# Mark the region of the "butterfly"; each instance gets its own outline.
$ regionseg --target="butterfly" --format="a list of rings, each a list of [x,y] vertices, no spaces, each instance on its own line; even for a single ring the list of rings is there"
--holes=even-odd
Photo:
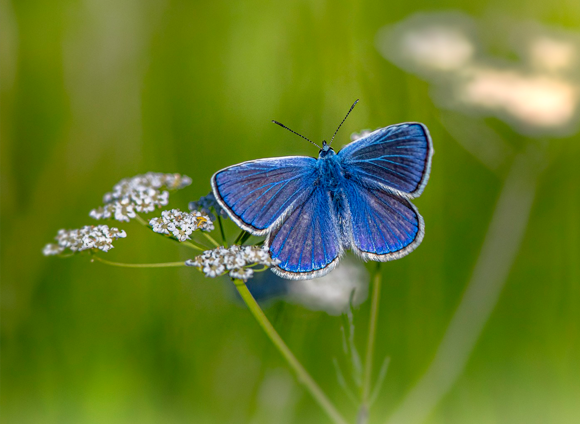
[[[428,182],[433,152],[432,140],[425,125],[412,122],[393,125],[381,128],[347,145],[337,153],[330,147],[334,137],[358,101],[352,106],[328,144],[323,141],[318,158],[299,156],[280,157],[252,160],[224,168],[213,175],[211,181],[213,192],[217,201],[239,227],[253,235],[266,237],[265,243],[272,258],[280,262],[272,271],[282,277],[290,279],[309,279],[319,277],[331,271],[338,263],[345,250],[350,249],[365,260],[388,261],[401,258],[415,249],[422,241],[424,234],[424,220],[410,200],[420,195]],[[277,122],[273,122],[317,145],[312,141]]]

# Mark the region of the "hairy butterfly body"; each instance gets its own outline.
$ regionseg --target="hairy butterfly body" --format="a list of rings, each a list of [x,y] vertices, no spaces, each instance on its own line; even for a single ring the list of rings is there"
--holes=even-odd
[[[214,194],[219,203],[239,226],[253,235],[267,236],[266,243],[272,257],[281,261],[273,271],[280,276],[291,279],[307,279],[322,276],[334,268],[345,250],[350,249],[366,260],[385,261],[397,259],[411,252],[421,243],[424,233],[424,220],[410,200],[421,194],[428,180],[433,152],[432,142],[427,128],[421,123],[404,123],[381,128],[349,144],[337,153],[324,141],[318,158],[295,156],[254,160],[225,168],[214,174],[211,181]]]

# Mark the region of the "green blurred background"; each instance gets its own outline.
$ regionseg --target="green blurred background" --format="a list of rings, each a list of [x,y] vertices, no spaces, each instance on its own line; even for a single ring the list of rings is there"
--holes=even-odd
[[[1,1],[1,138],[2,227],[1,420],[7,423],[326,423],[326,416],[300,386],[246,309],[234,301],[226,282],[205,279],[193,269],[127,270],[88,262],[85,257],[64,259],[42,257],[41,250],[61,228],[75,228],[93,223],[87,214],[120,179],[149,171],[185,173],[193,178],[193,185],[172,195],[170,205],[185,209],[188,202],[208,193],[210,174],[227,165],[260,157],[317,153],[314,147],[269,122],[274,118],[315,140],[328,139],[354,99],[362,99],[339,134],[338,144],[345,144],[351,132],[410,120],[424,122],[432,132],[436,151],[430,182],[417,204],[426,222],[426,239],[413,255],[385,265],[376,361],[389,354],[392,366],[370,421],[383,423],[427,369],[472,274],[507,171],[491,172],[458,144],[441,123],[441,113],[431,100],[429,84],[386,61],[374,47],[377,30],[421,10],[457,9],[486,20],[491,34],[495,17],[524,19],[579,30],[580,4],[572,0],[533,2],[521,0],[451,1],[430,2],[338,1],[159,1],[153,0]],[[501,296],[461,376],[427,419],[427,423],[580,423],[580,139],[574,135],[553,140],[543,136],[545,155],[528,227]],[[277,302],[265,310],[285,340],[341,410],[354,422],[355,411],[337,383],[332,358],[342,358],[340,318]],[[132,223],[120,226],[130,235],[105,257],[120,262],[159,262],[186,259],[189,253]],[[498,120],[485,121],[517,151],[537,141],[520,135]],[[355,314],[358,344],[363,347],[369,306],[367,301]]]

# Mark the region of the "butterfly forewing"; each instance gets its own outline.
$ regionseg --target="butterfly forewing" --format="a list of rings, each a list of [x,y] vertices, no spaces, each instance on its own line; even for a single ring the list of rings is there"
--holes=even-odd
[[[315,170],[316,159],[309,157],[287,157],[251,161],[229,167],[217,172],[212,178],[212,186],[217,199],[237,224],[250,233],[257,235],[264,235],[270,227],[288,211],[292,204],[308,196],[309,184],[312,180],[312,175]]]
[[[410,198],[419,196],[427,182],[433,150],[429,133],[424,125],[417,123],[405,123],[382,128],[361,139],[349,144],[338,153],[346,167],[351,170],[353,178],[357,179],[363,183],[374,187],[379,186],[406,197]]]

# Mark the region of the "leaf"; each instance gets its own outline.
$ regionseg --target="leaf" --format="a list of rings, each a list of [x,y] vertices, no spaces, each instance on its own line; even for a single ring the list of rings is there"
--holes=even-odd
[[[372,392],[369,402],[369,407],[372,406],[378,397],[380,391],[385,380],[386,375],[388,370],[388,367],[390,363],[390,357],[385,357],[385,358],[381,366],[376,384]]]

